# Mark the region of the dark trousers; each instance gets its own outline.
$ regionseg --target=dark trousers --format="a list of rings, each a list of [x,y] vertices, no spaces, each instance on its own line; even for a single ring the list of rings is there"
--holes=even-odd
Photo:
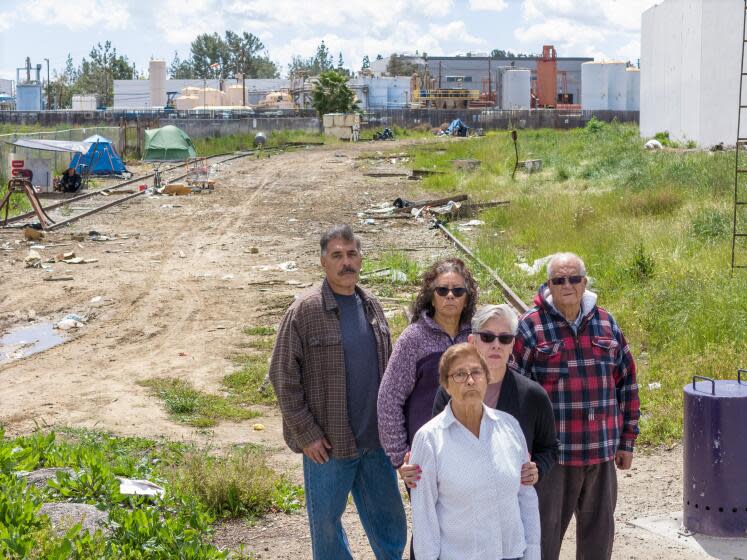
[[[614,536],[614,513],[617,497],[617,476],[614,461],[608,461],[604,463],[582,467],[575,467],[556,464],[537,486],[541,526],[541,547],[543,560],[558,560],[563,537],[573,515],[576,515],[576,560],[607,560],[611,559]]]

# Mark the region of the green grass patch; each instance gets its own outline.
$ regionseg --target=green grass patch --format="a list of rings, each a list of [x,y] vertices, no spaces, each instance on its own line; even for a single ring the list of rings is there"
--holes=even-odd
[[[232,449],[220,456],[209,450],[166,441],[115,437],[105,433],[80,429],[64,429],[57,433],[39,432],[19,438],[6,438],[0,430],[0,557],[15,560],[34,558],[49,560],[76,559],[82,560],[149,559],[165,560],[175,558],[187,560],[246,558],[243,552],[221,551],[211,544],[212,524],[220,517],[242,517],[254,519],[272,511],[290,512],[302,507],[303,490],[269,467],[266,454],[260,448]],[[111,535],[81,533],[79,524],[60,535],[54,531],[47,517],[38,513],[42,503],[55,501],[92,503],[107,514]],[[120,494],[117,476],[149,479],[165,488],[164,497],[126,496]],[[13,473],[20,471],[31,471],[45,467],[66,467],[74,470],[77,476],[59,475],[44,488],[29,486]]]
[[[207,393],[197,390],[189,383],[183,380],[172,378],[155,378],[139,382],[140,385],[150,388],[153,394],[163,400],[166,410],[174,420],[196,427],[212,427],[220,420],[240,421],[258,417],[260,413],[247,409],[234,399],[230,397]]]
[[[583,257],[600,304],[614,314],[630,343],[638,363],[642,412],[640,444],[668,443],[682,436],[682,389],[696,374],[733,379],[747,352],[747,300],[744,296],[744,276],[730,273],[730,242],[734,152],[646,151],[636,126],[595,122],[583,130],[519,130],[520,159],[543,159],[543,171],[531,175],[521,172],[511,179],[514,162],[513,146],[508,132],[492,132],[481,138],[412,147],[413,166],[440,169],[446,174],[424,178],[419,185],[433,192],[465,192],[475,199],[511,199],[511,206],[489,209],[479,216],[487,224],[469,236],[467,243],[526,301],[530,303],[545,271],[529,277],[515,265],[562,251],[574,251]],[[452,170],[451,159],[479,158],[482,167],[469,174]],[[481,301],[487,303],[502,299],[480,271],[474,270],[482,288]]]
[[[251,326],[243,329],[243,333],[250,336],[268,336],[276,334],[276,328],[273,326]]]
[[[260,404],[271,405],[277,402],[272,386],[264,383],[269,367],[269,353],[263,353],[241,356],[235,358],[239,369],[224,377],[223,385],[235,401],[245,405]]]

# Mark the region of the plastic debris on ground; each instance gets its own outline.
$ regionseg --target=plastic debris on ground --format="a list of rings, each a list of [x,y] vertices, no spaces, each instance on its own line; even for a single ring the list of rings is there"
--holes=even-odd
[[[644,147],[649,150],[659,150],[663,149],[663,145],[658,140],[652,139],[644,143]]]
[[[35,250],[30,250],[28,254],[25,258],[24,261],[26,268],[42,268],[42,258],[40,254]]]
[[[164,488],[152,482],[146,480],[118,477],[120,484],[119,492],[124,495],[164,496],[165,492]]]
[[[657,382],[651,382],[653,383],[649,383],[648,386],[649,390],[657,390],[661,388],[661,383]]]
[[[543,269],[546,264],[552,257],[552,254],[538,259],[535,259],[531,265],[523,262],[515,263],[516,268],[517,267],[528,275],[534,275],[538,273]]]
[[[55,323],[54,328],[61,330],[66,330],[77,329],[83,327],[87,321],[87,318],[80,316],[76,314],[69,314],[56,324]]]
[[[264,265],[259,267],[259,270],[264,271],[276,270],[280,270],[286,272],[290,272],[297,271],[298,267],[295,261],[288,261],[273,265]]]
[[[461,231],[470,231],[479,226],[485,225],[485,221],[474,219],[467,222],[457,225],[457,229]]]

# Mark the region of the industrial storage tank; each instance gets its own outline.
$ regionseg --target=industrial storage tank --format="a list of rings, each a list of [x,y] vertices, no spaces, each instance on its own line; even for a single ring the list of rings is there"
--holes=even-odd
[[[581,102],[583,110],[601,110],[622,111],[627,110],[628,80],[625,62],[588,62],[581,65],[582,72],[581,85],[582,89]]]
[[[240,106],[244,105],[243,100],[244,86],[239,84],[228,86],[226,100],[228,105],[235,106]]]
[[[623,111],[627,110],[627,82],[626,63],[622,62],[606,62],[607,70],[608,102],[607,109],[611,111]]]
[[[195,95],[180,95],[175,98],[175,108],[178,110],[190,110],[196,107],[200,102],[199,96]]]
[[[501,78],[501,109],[508,110],[512,110],[529,109],[531,101],[531,72],[529,69],[517,68],[511,68],[503,72]]]
[[[42,110],[42,86],[38,83],[24,83],[16,85],[16,111],[38,111]]]
[[[150,107],[164,107],[167,101],[166,96],[166,62],[162,60],[151,60],[149,64]]]
[[[640,70],[633,67],[626,68],[627,88],[627,94],[626,109],[629,111],[640,111]]]
[[[606,110],[608,107],[608,93],[607,66],[605,63],[593,62],[586,62],[581,65],[581,102],[583,110]]]

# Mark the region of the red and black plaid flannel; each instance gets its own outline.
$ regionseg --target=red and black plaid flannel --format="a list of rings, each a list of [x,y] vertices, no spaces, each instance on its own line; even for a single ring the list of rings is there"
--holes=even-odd
[[[520,320],[513,356],[521,372],[540,383],[546,390],[552,402],[560,445],[559,463],[570,466],[582,466],[600,463],[613,459],[617,450],[632,451],[638,433],[639,405],[635,363],[625,338],[611,315],[603,309],[596,306],[583,317],[576,333],[568,322],[544,297],[544,285],[535,299],[536,306],[528,311]]]

